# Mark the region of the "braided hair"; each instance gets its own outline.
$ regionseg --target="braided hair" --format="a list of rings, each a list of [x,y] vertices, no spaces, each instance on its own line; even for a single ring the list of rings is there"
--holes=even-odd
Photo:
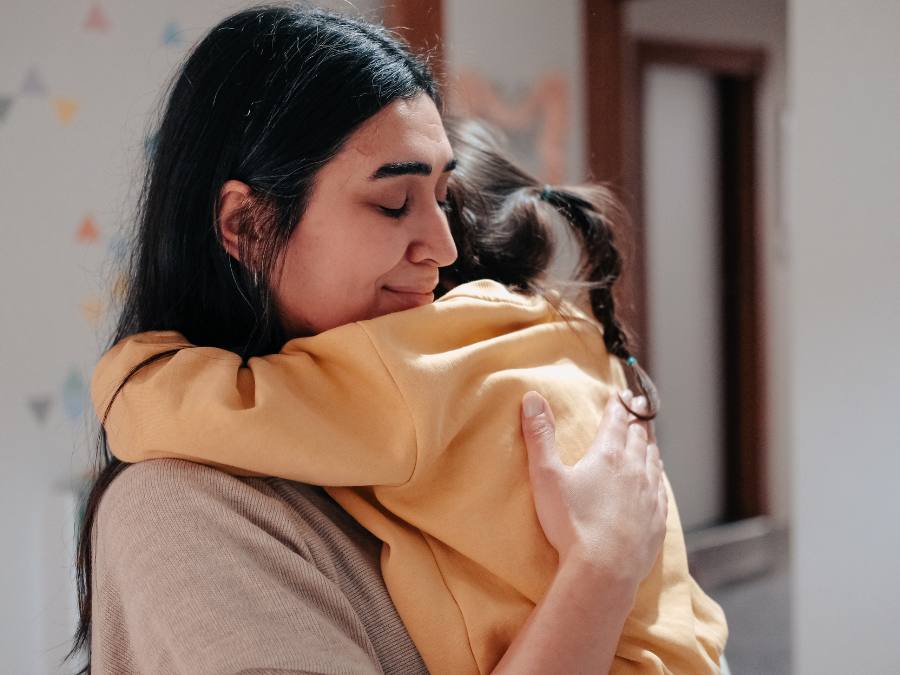
[[[659,399],[655,385],[630,352],[627,332],[616,316],[612,289],[622,270],[622,258],[616,246],[614,230],[621,232],[629,225],[627,213],[619,201],[607,187],[592,184],[560,187],[545,186],[515,163],[505,149],[500,135],[480,121],[445,119],[445,127],[458,162],[448,185],[448,220],[460,253],[456,263],[441,269],[440,292],[446,292],[456,285],[479,279],[491,279],[525,295],[542,294],[554,288],[576,286],[584,292],[592,313],[603,328],[603,339],[608,352],[622,360],[632,372],[635,389],[648,400],[648,409],[640,414],[630,411],[641,419],[653,419],[658,413]],[[580,246],[580,256],[572,281],[552,277],[550,270],[558,246],[553,224],[561,217]]]

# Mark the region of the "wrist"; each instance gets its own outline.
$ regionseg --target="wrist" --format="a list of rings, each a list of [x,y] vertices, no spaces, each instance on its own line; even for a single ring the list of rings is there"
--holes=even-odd
[[[596,558],[577,548],[560,555],[560,565],[551,585],[494,671],[492,675],[563,673],[606,673],[610,671],[624,624],[633,606],[638,586],[631,578],[597,563]]]
[[[564,583],[567,579],[575,582],[581,596],[587,599],[602,596],[605,601],[621,608],[627,614],[633,606],[640,581],[628,570],[621,565],[608,562],[595,552],[580,546],[574,546],[565,555],[561,554],[557,580]]]

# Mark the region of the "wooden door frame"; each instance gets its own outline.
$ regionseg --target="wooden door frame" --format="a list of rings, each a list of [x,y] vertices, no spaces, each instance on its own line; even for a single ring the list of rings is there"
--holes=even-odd
[[[623,168],[624,152],[622,128],[625,81],[623,77],[625,54],[623,0],[582,0],[585,86],[586,140],[586,162],[589,180],[621,186],[624,179]]]
[[[444,44],[444,11],[443,0],[392,0],[384,9],[383,23],[408,43],[412,51],[417,55],[426,57],[431,68],[439,82],[443,83],[443,79],[446,74]]]
[[[644,201],[643,142],[644,111],[643,86],[646,70],[652,65],[681,66],[705,71],[716,77],[720,142],[720,220],[723,234],[720,278],[736,297],[736,312],[729,313],[728,297],[723,297],[723,376],[727,378],[723,411],[725,434],[724,518],[729,522],[768,513],[769,502],[766,475],[766,388],[763,315],[763,279],[759,262],[763,238],[758,213],[758,92],[765,65],[765,54],[761,49],[709,44],[640,39],[630,43],[625,60],[626,74],[624,138],[626,149],[624,171],[634,227],[634,266],[626,281],[631,303],[631,324],[640,338],[635,351],[652,372],[649,345],[654,336],[649,334]],[[736,261],[737,271],[729,269],[726,261]],[[727,125],[736,135],[736,144],[731,139]]]

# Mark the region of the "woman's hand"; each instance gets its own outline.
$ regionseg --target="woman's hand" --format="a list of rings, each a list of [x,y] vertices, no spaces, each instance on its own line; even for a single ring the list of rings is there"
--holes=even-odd
[[[595,439],[584,457],[573,467],[566,467],[559,458],[555,438],[555,422],[548,403],[537,392],[530,392],[523,398],[522,427],[528,452],[530,474],[538,517],[547,539],[560,554],[561,563],[574,555],[607,575],[636,585],[649,574],[664,540],[666,530],[667,496],[662,478],[658,449],[649,424],[638,420],[629,413],[618,396],[610,397]],[[631,399],[631,392],[623,392],[623,399],[639,412],[647,404],[643,398]]]
[[[538,517],[548,539],[561,555],[556,577],[495,669],[492,675],[541,675],[551,672],[569,675],[609,673],[625,620],[633,607],[638,585],[651,570],[665,536],[667,500],[656,443],[650,428],[630,414],[616,395],[609,400],[598,433],[587,453],[573,468],[562,464],[556,450],[554,419],[547,402],[533,391],[524,396],[521,422],[528,450],[530,473]],[[622,397],[638,412],[645,403],[625,392]]]

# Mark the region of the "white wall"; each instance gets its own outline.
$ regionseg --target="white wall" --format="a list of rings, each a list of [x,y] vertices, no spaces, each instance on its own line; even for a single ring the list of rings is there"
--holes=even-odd
[[[142,152],[143,135],[160,89],[192,43],[218,20],[250,3],[243,0],[31,0],[27,2],[3,2],[0,23],[0,323],[0,593],[0,672],[24,675],[51,672],[63,652],[58,643],[71,617],[65,563],[71,538],[71,518],[62,505],[70,503],[69,492],[84,480],[91,438],[85,386],[107,337],[103,320],[93,326],[88,316],[107,295],[114,277],[119,228],[128,223],[135,175]],[[94,241],[77,241],[76,234],[86,214],[92,214],[99,232]],[[99,4],[107,23],[106,30],[84,29],[94,4]],[[60,123],[57,106],[70,101],[78,107],[67,126]],[[41,87],[24,86],[32,67],[37,71]],[[179,38],[165,45],[170,23]],[[376,3],[363,1],[354,4],[369,13]],[[331,6],[350,7],[346,2],[330,0]],[[43,407],[47,414],[41,419],[35,412]]]
[[[648,318],[653,376],[663,402],[655,427],[685,531],[719,523],[724,515],[723,394],[721,366],[716,356],[721,353],[721,296],[718,270],[720,229],[718,172],[717,97],[714,78],[700,70],[652,65],[648,70],[643,86],[644,117],[643,148]]]
[[[790,519],[791,499],[790,473],[791,467],[790,357],[788,349],[790,333],[789,280],[788,274],[790,261],[781,205],[781,123],[785,102],[785,32],[786,0],[630,0],[625,4],[627,32],[636,37],[649,37],[677,41],[702,42],[764,48],[768,58],[759,94],[758,182],[760,199],[759,208],[763,239],[760,250],[761,276],[764,287],[763,316],[766,327],[768,409],[768,479],[771,513],[778,521],[785,523]]]
[[[582,181],[586,172],[584,144],[585,135],[583,81],[582,0],[554,0],[551,8],[547,2],[523,2],[519,0],[444,0],[446,59],[451,73],[471,68],[483,74],[501,96],[513,104],[524,98],[528,91],[548,73],[561,73],[568,79],[568,130],[565,143],[566,165],[564,175],[567,181]]]
[[[900,4],[893,0],[791,0],[789,20],[789,76],[792,123],[788,202],[792,257],[793,333],[790,358],[794,453],[794,584],[795,674],[900,673],[900,577],[897,572],[900,561],[900,446],[897,423],[900,418],[900,85]]]

